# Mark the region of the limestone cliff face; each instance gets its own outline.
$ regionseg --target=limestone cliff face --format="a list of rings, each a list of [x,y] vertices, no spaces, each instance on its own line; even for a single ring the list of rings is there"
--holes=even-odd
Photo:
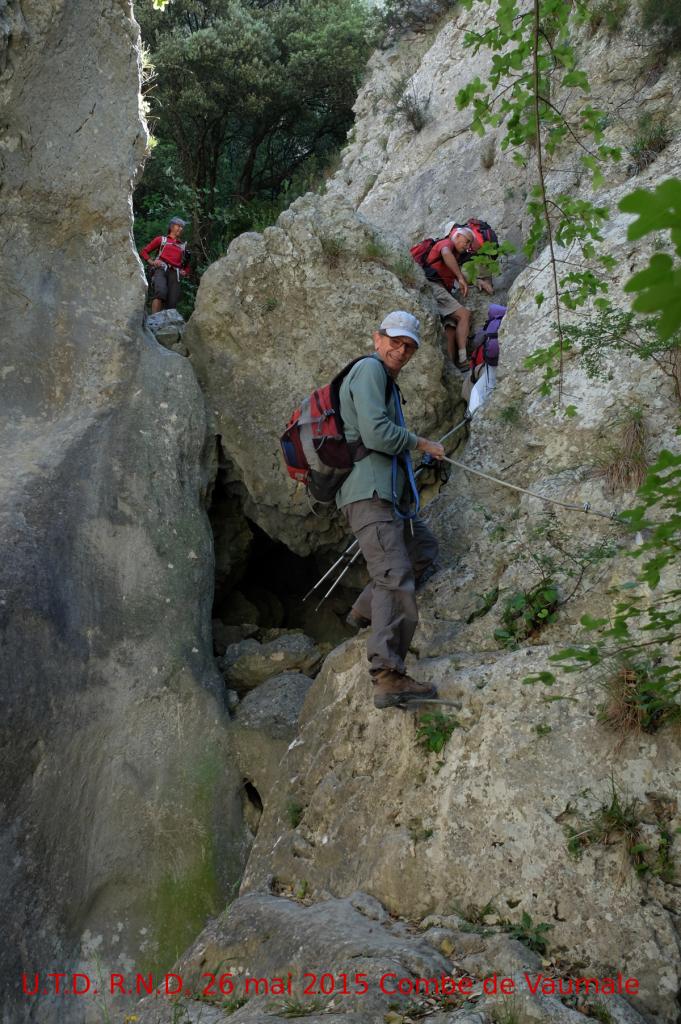
[[[608,615],[613,605],[609,588],[632,578],[632,539],[605,520],[557,510],[549,519],[542,503],[457,470],[428,513],[442,546],[445,570],[428,585],[421,603],[423,617],[413,647],[413,669],[463,705],[459,723],[439,766],[419,746],[412,716],[373,711],[361,639],[332,654],[307,695],[300,734],[281,762],[282,791],[266,804],[242,891],[276,888],[322,898],[362,888],[408,918],[494,904],[498,917],[518,921],[522,912],[552,925],[551,945],[574,960],[586,960],[598,974],[618,965],[642,982],[638,1006],[659,1020],[676,1021],[681,970],[679,951],[679,829],[677,738],[668,732],[622,740],[596,719],[604,697],[604,674],[567,679],[555,704],[523,679],[550,666],[547,656],[581,636],[581,615]],[[318,209],[327,211],[338,196],[350,201],[363,221],[412,241],[449,219],[478,213],[515,242],[522,237],[531,172],[517,169],[490,138],[479,140],[466,130],[468,115],[454,110],[455,91],[471,77],[471,60],[459,43],[474,14],[459,13],[431,36],[417,36],[374,57],[374,71],[358,98],[356,132]],[[611,512],[633,502],[633,490],[608,491],[603,471],[609,446],[617,446],[623,412],[642,405],[649,453],[677,446],[678,403],[670,378],[631,355],[606,357],[609,378],[593,381],[571,354],[564,363],[564,396],[578,411],[572,419],[539,392],[540,376],[523,368],[524,357],[553,337],[553,311],[534,302],[536,292],[550,293],[548,254],[540,251],[529,267],[508,263],[509,311],[502,329],[500,381],[492,400],[475,418],[463,457],[466,464],[554,498]],[[678,68],[632,61],[631,34],[584,33],[577,42],[597,103],[609,113],[608,140],[623,145],[626,155],[597,196],[614,211],[604,231],[605,249],[619,260],[611,281],[611,300],[626,309],[623,283],[664,240],[632,244],[626,240],[627,218],[616,214],[616,204],[625,193],[678,172],[680,114],[669,109],[671,144],[635,179],[626,154],[639,120],[666,109],[678,86]],[[567,849],[566,830],[577,830],[611,800],[613,782],[622,798],[637,805],[641,843],[656,852],[662,833],[672,835],[671,871],[636,870],[623,843],[592,846],[575,862]],[[494,637],[506,601],[516,589],[540,580],[539,565],[550,566],[562,597],[557,621],[515,653],[504,651]],[[567,146],[548,168],[549,186],[591,197],[591,187],[577,153]],[[389,80],[409,73],[404,86],[428,102],[428,122],[417,133],[388,99]],[[216,273],[228,290],[241,241]],[[618,551],[612,561],[595,558],[598,546]],[[286,269],[300,283],[306,274],[293,262]],[[302,809],[297,825],[289,818],[291,804]],[[274,356],[282,369],[291,351]],[[578,253],[562,251],[560,258],[579,259]],[[485,71],[483,55],[473,70]]]
[[[226,744],[222,699],[211,651],[212,540],[202,505],[205,416],[198,386],[186,361],[162,348],[141,328],[145,282],[131,242],[131,187],[147,141],[138,98],[138,35],[127,0],[74,4],[56,0],[8,1],[0,9],[3,38],[0,84],[3,105],[0,206],[4,241],[0,367],[0,532],[3,554],[0,582],[3,813],[0,900],[3,1019],[17,1021],[34,1010],[17,991],[21,971],[64,969],[97,953],[105,970],[114,962],[169,963],[238,876],[241,847],[237,787]],[[40,1020],[64,1020],[83,1009],[41,1001]]]
[[[204,276],[186,337],[191,359],[207,398],[211,429],[218,433],[243,497],[245,513],[270,534],[301,554],[343,538],[338,523],[311,513],[310,505],[301,487],[296,492],[284,473],[278,439],[294,407],[315,387],[330,380],[349,360],[373,351],[371,333],[391,309],[409,308],[421,319],[424,341],[406,389],[410,421],[418,431],[427,432],[446,419],[453,406],[444,379],[444,363],[430,297],[424,289],[425,279],[390,233],[376,231],[341,198],[309,195],[298,200],[262,235],[251,233],[235,239],[224,258],[211,266]]]
[[[342,525],[314,517],[284,477],[276,441],[292,405],[369,344],[370,331],[390,308],[409,307],[424,321],[425,344],[404,376],[408,418],[423,433],[445,432],[458,410],[432,302],[420,274],[399,258],[408,244],[447,220],[478,213],[514,242],[522,239],[529,175],[515,167],[492,140],[472,138],[452,99],[472,70],[460,36],[476,14],[456,13],[447,23],[381,51],[358,101],[356,134],[326,195],[303,197],[262,235],[243,235],[205,276],[187,338],[191,364],[157,345],[142,328],[143,278],[131,246],[129,194],[146,139],[138,107],[137,39],[128,0],[75,5],[59,0],[0,1],[0,94],[5,107],[1,145],[3,239],[0,483],[3,750],[0,915],[4,929],[0,966],[7,1019],[66,1020],[63,1002],[33,1008],[15,993],[20,973],[93,961],[145,969],[170,963],[234,885],[245,857],[238,791],[209,633],[213,549],[202,504],[204,435],[219,435],[230,475],[234,547],[250,543],[241,512],[300,554],[339,542]],[[676,1020],[679,983],[679,813],[676,739],[667,732],[620,742],[596,722],[603,679],[581,679],[550,704],[522,680],[577,634],[580,615],[609,612],[609,586],[631,578],[630,542],[608,523],[563,512],[546,522],[540,503],[457,471],[428,513],[442,546],[444,570],[426,586],[413,668],[462,704],[458,727],[439,761],[421,749],[411,715],[372,710],[362,638],[336,650],[308,691],[299,734],[278,763],[261,766],[265,804],[236,912],[205,932],[185,960],[195,966],[233,956],[256,971],[284,973],[293,956],[322,956],[344,971],[357,955],[368,955],[376,971],[397,952],[406,971],[522,969],[527,951],[508,949],[501,934],[473,938],[461,917],[494,903],[492,929],[523,914],[554,926],[550,938],[565,958],[585,960],[596,974],[620,968],[641,979],[640,1008],[664,1022]],[[607,494],[599,466],[622,409],[642,403],[650,451],[673,444],[677,407],[670,381],[632,357],[611,359],[612,380],[594,383],[575,360],[566,360],[564,389],[579,416],[557,415],[522,359],[551,336],[552,312],[535,306],[535,291],[548,292],[545,252],[527,268],[509,260],[499,295],[514,278],[503,332],[500,385],[473,424],[463,457],[468,464],[567,501],[609,508],[633,496]],[[626,144],[638,119],[663,108],[678,87],[674,67],[635,72],[628,34],[612,40],[601,33],[580,42],[597,101],[612,108],[609,137]],[[516,652],[501,650],[494,637],[505,599],[553,558],[562,604],[555,623]],[[610,798],[612,780],[638,807],[649,872],[638,873],[621,843],[593,846],[573,862],[565,838]],[[605,232],[608,250],[624,258],[612,283],[613,297],[650,249],[626,242],[626,219],[614,216]],[[391,80],[403,77],[428,116],[418,133],[397,110]],[[672,143],[638,179],[649,184],[679,168],[678,112],[671,111]],[[588,188],[575,152],[557,154],[551,178],[578,194]],[[377,898],[394,914],[416,920],[431,912],[428,955],[405,923],[389,922]],[[608,563],[588,559],[576,590],[576,563],[600,541],[620,548]],[[625,160],[601,193],[611,205],[630,188]],[[577,1021],[572,1009],[532,1005],[531,1020]],[[438,1014],[438,1024],[491,1020],[481,1013]],[[369,1015],[359,1003],[348,1015],[380,1022],[388,1007],[378,1000]],[[282,892],[323,903],[310,913],[279,899]],[[261,1021],[263,1005],[238,1009],[235,1021]],[[193,1005],[194,1020],[216,1021],[222,1010]],[[655,869],[663,834],[670,836],[666,871]],[[149,1008],[147,1019],[173,1019],[175,1007]],[[639,1017],[618,1005],[614,1019],[629,1023]],[[340,955],[318,938],[329,926]],[[247,773],[248,739],[238,752]],[[251,742],[256,753],[282,747]],[[207,397],[207,418],[192,364]]]

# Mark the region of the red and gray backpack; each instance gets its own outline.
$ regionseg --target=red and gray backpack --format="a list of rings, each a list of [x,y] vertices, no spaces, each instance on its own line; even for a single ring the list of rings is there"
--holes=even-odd
[[[469,218],[465,223],[454,225],[457,227],[466,227],[472,230],[478,241],[482,244],[486,242],[490,242],[496,245],[499,244],[497,235],[493,228],[485,221],[475,218]]]
[[[362,356],[348,363],[328,385],[315,389],[292,414],[280,439],[285,465],[290,478],[304,485],[313,499],[320,502],[331,502],[356,463],[370,453],[361,441],[347,442],[340,407],[340,388],[345,378],[353,367],[361,360],[372,357]],[[392,381],[386,372],[386,403],[392,393]]]
[[[444,239],[426,238],[410,248],[410,253],[415,262],[419,264],[424,270],[428,279],[437,279],[438,275],[429,265],[428,261],[431,251],[436,244]],[[466,222],[454,224],[450,231],[450,235],[454,228],[468,227],[481,245],[488,241],[498,246],[498,236],[488,223],[476,218],[469,218]],[[457,255],[457,260],[460,265],[471,259],[473,254],[465,252]]]

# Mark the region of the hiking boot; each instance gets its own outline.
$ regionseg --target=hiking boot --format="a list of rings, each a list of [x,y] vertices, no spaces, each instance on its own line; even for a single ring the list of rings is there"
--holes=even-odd
[[[419,682],[409,676],[390,669],[384,669],[372,675],[374,690],[374,707],[381,709],[398,706],[414,700],[437,697],[437,689],[430,684]]]
[[[366,617],[355,615],[351,610],[348,614],[345,620],[346,624],[357,631],[369,627],[371,624],[371,620],[364,618]]]
[[[454,367],[460,372],[464,373],[469,370],[470,366],[468,359],[460,362],[458,359],[453,362]]]

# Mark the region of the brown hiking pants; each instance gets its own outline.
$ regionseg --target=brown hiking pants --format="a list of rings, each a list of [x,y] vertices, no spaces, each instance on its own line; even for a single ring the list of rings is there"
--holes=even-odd
[[[437,540],[426,525],[418,519],[413,522],[413,536],[410,523],[396,517],[390,502],[375,497],[350,503],[343,509],[351,529],[358,541],[370,575],[370,581],[353,605],[353,615],[371,620],[371,632],[367,642],[367,655],[372,673],[387,668],[405,673],[404,661],[418,621],[418,616],[415,593],[416,583],[437,558],[438,550]]]

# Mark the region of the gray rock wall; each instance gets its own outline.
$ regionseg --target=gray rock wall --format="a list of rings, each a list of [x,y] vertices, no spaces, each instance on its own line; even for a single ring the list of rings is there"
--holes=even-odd
[[[113,963],[168,964],[231,890],[243,856],[237,781],[230,761],[221,691],[211,652],[212,540],[202,502],[205,416],[199,388],[186,361],[162,348],[141,328],[145,281],[131,239],[131,187],[147,142],[138,97],[138,36],[127,0],[82,4],[34,0],[3,4],[0,94],[4,108],[0,146],[0,211],[4,238],[0,359],[0,537],[4,554],[0,571],[2,738],[0,901],[3,1019],[80,1020],[84,1006],[44,999],[34,1007],[17,993],[20,971],[45,971],[99,958],[104,971]]]
[[[206,395],[210,428],[219,434],[235,480],[240,483],[245,513],[268,533],[301,555],[342,538],[343,528],[328,518],[312,514],[303,487],[296,487],[286,476],[278,440],[293,410],[312,389],[327,382],[350,360],[373,351],[371,334],[390,310],[403,308],[414,312],[422,321],[424,343],[401,380],[408,403],[409,423],[422,432],[431,431],[448,417],[452,405],[444,377],[444,368],[431,297],[424,289],[425,280],[391,235],[376,231],[341,198],[308,194],[295,202],[264,234],[247,233],[232,242],[226,255],[205,271],[185,339],[199,380]]]
[[[428,515],[442,545],[445,568],[421,597],[422,622],[413,644],[412,674],[436,682],[445,696],[463,701],[461,720],[439,764],[419,746],[415,721],[406,713],[373,711],[362,639],[332,654],[307,696],[298,737],[281,764],[282,790],[266,804],[241,892],[265,891],[270,885],[319,900],[363,889],[409,919],[464,907],[473,917],[491,901],[495,918],[517,923],[523,913],[550,925],[551,954],[585,962],[600,976],[615,968],[637,975],[642,988],[637,1006],[657,1020],[676,1021],[681,973],[679,946],[678,736],[669,731],[625,737],[597,720],[611,669],[563,681],[550,693],[522,683],[528,674],[549,668],[548,655],[585,636],[578,622],[584,614],[607,617],[613,609],[610,587],[632,579],[632,538],[604,520],[559,510],[552,521],[562,551],[550,546],[543,503],[457,470]],[[455,91],[485,66],[485,56],[471,58],[460,46],[462,34],[480,11],[460,12],[434,35],[417,37],[373,57],[373,72],[358,99],[356,131],[318,209],[330,210],[335,196],[351,202],[362,222],[413,240],[460,214],[480,214],[517,243],[526,225],[523,206],[532,173],[518,170],[491,139],[479,140],[466,130],[469,114],[455,112]],[[525,357],[554,338],[552,304],[536,305],[535,292],[550,294],[548,254],[542,251],[525,271],[517,260],[501,337],[499,384],[489,405],[476,415],[462,459],[466,464],[563,501],[610,512],[634,503],[633,487],[609,492],[602,468],[619,440],[623,415],[642,405],[649,457],[663,447],[677,449],[678,403],[671,381],[651,364],[626,353],[606,355],[606,378],[593,381],[572,353],[564,361],[564,403],[577,407],[571,418],[540,392],[540,373],[525,370]],[[616,204],[625,193],[678,173],[680,117],[668,100],[678,89],[678,65],[652,64],[642,42],[632,60],[632,25],[616,37],[582,30],[576,41],[593,87],[593,102],[608,110],[608,141],[623,146],[624,156],[596,197],[613,210],[604,232],[604,248],[619,261],[610,281],[612,302],[626,309],[625,282],[666,239],[627,242],[627,218],[616,213]],[[510,654],[494,639],[504,605],[514,591],[539,582],[539,559],[551,559],[562,599],[556,622]],[[636,806],[638,836],[652,858],[638,871],[621,835],[591,846],[576,861],[569,853],[566,830],[577,830],[611,800],[613,782],[621,800]],[[663,111],[669,116],[670,145],[634,179],[627,155],[640,121]],[[592,199],[591,181],[573,147],[564,147],[550,166],[549,187]],[[415,133],[387,96],[391,79],[408,72],[416,94],[429,98],[430,121]],[[616,559],[588,564],[577,588],[580,560],[600,542],[620,548]],[[654,862],[665,830],[672,836],[668,872]],[[496,588],[500,597],[484,614],[467,621]],[[575,249],[558,253],[561,259],[583,262]],[[305,808],[296,825],[287,810],[291,805]],[[542,698],[559,694],[569,699],[546,703]]]

